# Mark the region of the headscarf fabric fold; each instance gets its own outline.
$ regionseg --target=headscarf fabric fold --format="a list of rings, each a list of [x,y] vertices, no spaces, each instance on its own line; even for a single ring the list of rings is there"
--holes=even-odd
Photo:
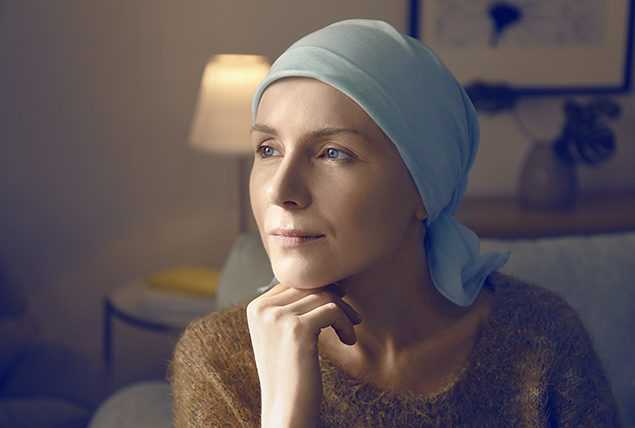
[[[425,240],[424,244],[431,276],[435,286],[447,298],[460,306],[468,306],[475,300],[488,274],[507,262],[508,254],[492,253],[480,255],[480,243],[476,234],[455,219],[454,214],[467,187],[468,173],[475,159],[479,138],[479,128],[476,113],[466,93],[450,72],[431,50],[417,40],[401,33],[385,22],[366,20],[349,20],[333,24],[306,36],[294,44],[275,61],[270,71],[255,92],[252,108],[254,122],[262,94],[270,84],[286,77],[308,77],[327,83],[347,95],[364,109],[396,146],[417,187],[427,212]]]

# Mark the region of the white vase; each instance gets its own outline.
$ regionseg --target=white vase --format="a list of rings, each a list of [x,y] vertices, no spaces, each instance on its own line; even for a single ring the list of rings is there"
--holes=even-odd
[[[526,208],[545,209],[571,209],[575,204],[577,197],[578,189],[577,176],[575,164],[566,162],[557,155],[551,143],[535,143],[526,160],[520,177],[519,188],[520,203]]]

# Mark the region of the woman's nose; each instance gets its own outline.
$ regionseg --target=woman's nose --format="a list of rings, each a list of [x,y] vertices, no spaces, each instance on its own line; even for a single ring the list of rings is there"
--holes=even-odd
[[[310,171],[310,165],[297,159],[285,158],[280,164],[270,182],[267,193],[272,204],[280,206],[287,209],[302,209],[308,207],[312,200],[310,187],[308,184],[308,174]]]

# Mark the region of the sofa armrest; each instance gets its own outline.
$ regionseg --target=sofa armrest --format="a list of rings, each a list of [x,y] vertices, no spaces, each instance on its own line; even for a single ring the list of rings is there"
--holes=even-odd
[[[167,381],[145,381],[129,385],[115,392],[101,404],[91,419],[88,428],[172,428],[173,417],[172,413],[170,387]]]
[[[106,382],[105,369],[100,363],[77,351],[57,343],[48,341],[36,341],[26,347],[11,370],[2,393],[2,398],[21,398],[39,396],[49,396],[67,399],[87,409],[92,410],[98,405],[105,396],[106,388]]]

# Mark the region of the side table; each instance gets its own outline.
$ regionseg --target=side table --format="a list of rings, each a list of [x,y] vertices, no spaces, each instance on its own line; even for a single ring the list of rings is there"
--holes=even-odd
[[[135,327],[154,331],[170,335],[177,335],[195,318],[203,316],[216,309],[215,301],[209,298],[189,296],[150,290],[144,281],[136,281],[119,288],[106,296],[104,302],[103,358],[107,371],[111,373],[113,357],[113,322],[116,318]]]

